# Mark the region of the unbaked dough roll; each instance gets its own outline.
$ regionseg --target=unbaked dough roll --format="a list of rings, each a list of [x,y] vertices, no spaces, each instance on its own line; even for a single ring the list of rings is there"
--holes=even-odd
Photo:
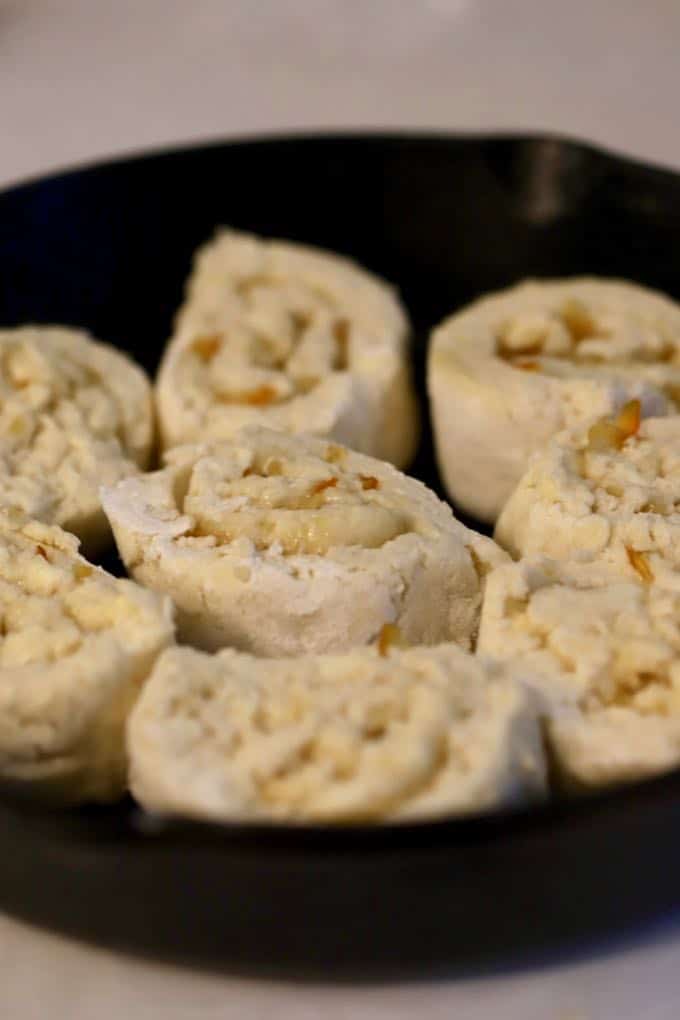
[[[588,427],[557,435],[534,460],[500,515],[495,532],[497,541],[515,556],[543,554],[556,558],[606,564],[625,576],[652,579],[680,567],[680,416],[640,420],[638,402],[630,402],[615,419],[603,419]]]
[[[244,425],[255,423],[293,433],[304,432],[331,437],[362,452],[405,466],[414,454],[418,433],[417,409],[410,376],[407,319],[394,290],[349,260],[320,250],[224,230],[198,252],[188,284],[186,302],[178,314],[176,330],[163,358],[156,390],[162,442],[166,448],[188,442],[228,438]]]
[[[650,584],[641,577],[629,581],[598,567],[537,558],[499,567],[488,579],[479,638],[478,653],[510,661],[542,697],[549,746],[558,774],[567,785],[585,788],[619,783],[649,776],[680,765],[680,575],[667,574],[661,584]]]
[[[105,344],[94,342],[86,333],[67,328],[35,326],[0,331],[0,506],[18,509],[30,517],[58,525],[78,535],[88,556],[97,553],[111,538],[99,497],[99,485],[112,483],[147,466],[153,439],[151,388],[142,370],[121,352]]]
[[[465,528],[430,490],[387,464],[313,437],[295,437],[252,425],[229,442],[174,449],[164,470],[124,481],[103,493],[103,502],[123,560],[135,578],[152,588],[170,594],[177,605],[179,632],[183,640],[208,650],[231,646],[265,656],[292,656],[312,652],[342,650],[371,642],[385,623],[398,623],[409,642],[431,644],[451,639],[468,648],[474,641],[479,616],[483,579],[488,567],[507,557],[492,541]]]
[[[126,785],[125,720],[159,652],[173,641],[171,602],[127,580],[116,579],[77,554],[77,539],[58,528],[27,520],[21,515],[0,510],[0,783],[12,785],[22,793],[64,801],[107,800],[122,794]]]
[[[646,415],[672,413],[680,406],[680,307],[663,295],[623,281],[578,278],[559,281],[529,282],[481,299],[444,322],[433,334],[429,353],[428,376],[438,460],[448,492],[455,504],[482,520],[493,523],[525,469],[530,455],[558,431],[615,412],[624,402],[639,397]]]
[[[142,805],[153,811],[229,821],[260,820],[332,822],[399,820],[479,811],[542,797],[545,790],[545,763],[535,708],[527,689],[498,664],[485,665],[453,645],[387,651],[381,642],[381,649],[364,648],[341,655],[265,661],[227,649],[214,656],[183,648],[163,654],[131,717],[128,730],[132,792]]]

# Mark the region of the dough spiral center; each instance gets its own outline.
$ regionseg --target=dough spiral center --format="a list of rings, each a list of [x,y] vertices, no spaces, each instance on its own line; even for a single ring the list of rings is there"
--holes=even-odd
[[[194,466],[183,503],[183,511],[194,519],[193,535],[199,536],[214,535],[223,543],[246,537],[260,550],[278,546],[284,554],[323,554],[332,548],[342,546],[378,547],[412,529],[406,515],[383,503],[382,483],[376,478],[345,469],[341,462],[343,450],[330,444],[326,459],[312,455],[291,457],[264,449],[253,451],[241,462],[225,456],[205,456]]]
[[[336,313],[333,301],[319,290],[298,283],[294,284],[264,274],[240,280],[232,289],[226,323],[219,329],[197,333],[184,352],[185,370],[200,384],[207,386],[217,403],[264,407],[285,402],[316,387],[329,373],[345,371],[348,367],[352,337],[352,324],[346,316]]]

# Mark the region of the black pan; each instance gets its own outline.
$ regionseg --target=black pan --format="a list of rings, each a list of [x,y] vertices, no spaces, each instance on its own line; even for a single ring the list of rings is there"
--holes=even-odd
[[[669,915],[680,905],[680,772],[618,792],[508,815],[374,829],[214,826],[189,823],[150,825],[129,801],[111,808],[49,813],[0,797],[0,906],[25,918],[110,945],[205,964],[276,973],[339,976],[411,974],[517,962],[546,949],[558,953]],[[323,246],[349,255],[398,284],[416,325],[416,362],[420,391],[427,332],[441,317],[475,296],[525,277],[593,273],[627,277],[680,296],[680,176],[552,137],[453,137],[367,135],[278,139],[220,144],[127,159],[39,180],[0,194],[0,323],[57,322],[83,326],[132,353],[152,372],[158,361],[194,250],[219,223]],[[438,489],[427,433],[414,472]]]

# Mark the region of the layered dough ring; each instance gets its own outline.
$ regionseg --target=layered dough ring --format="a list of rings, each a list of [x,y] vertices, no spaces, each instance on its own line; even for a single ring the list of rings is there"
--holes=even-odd
[[[0,331],[0,505],[13,508],[49,524],[57,524],[78,535],[88,556],[97,553],[111,537],[99,498],[99,485],[112,483],[147,466],[154,434],[150,386],[142,370],[115,348],[93,341],[87,334],[71,329],[35,326]]]
[[[111,799],[123,793],[126,785],[125,720],[159,652],[173,641],[171,602],[127,580],[120,580],[91,565],[77,553],[77,539],[56,527],[28,521],[21,515],[0,511],[0,780],[30,794],[68,802]]]
[[[452,645],[402,650],[364,648],[342,655],[264,661],[227,649],[213,657],[181,647],[163,654],[131,717],[128,732],[132,793],[149,810],[229,821],[261,819],[328,822],[398,820],[483,810],[541,797],[545,791],[545,770],[542,745],[534,707],[526,688],[496,664],[486,666]]]
[[[165,448],[189,442],[228,438],[244,425],[256,423],[295,434],[303,432],[331,437],[360,451],[405,467],[414,454],[418,433],[417,408],[410,377],[407,318],[393,290],[351,261],[319,250],[224,230],[198,252],[174,335],[163,358],[156,390],[162,442]]]
[[[410,644],[453,640],[470,648],[476,632],[486,569],[507,557],[490,540],[465,528],[429,489],[388,465],[317,438],[291,436],[252,426],[228,442],[174,449],[165,470],[125,481],[103,493],[103,502],[125,565],[140,582],[171,595],[177,607],[181,639],[209,651],[227,645],[264,656],[288,656],[346,649],[371,642],[385,623],[398,623]]]
[[[680,307],[665,296],[622,281],[578,278],[560,281],[528,282],[478,301],[443,323],[433,334],[429,353],[428,383],[440,469],[453,502],[480,519],[492,523],[527,467],[529,456],[560,430],[615,412],[629,399],[640,398],[645,415],[674,413],[680,405]]]
[[[596,567],[538,558],[500,567],[488,579],[479,638],[479,654],[510,660],[543,696],[549,746],[559,774],[568,786],[593,787],[636,780],[680,765],[680,576],[668,574],[661,585],[628,580]]]
[[[590,426],[559,435],[534,457],[527,472],[503,510],[496,527],[496,539],[515,556],[543,554],[556,558],[603,563],[630,578],[657,579],[680,567],[680,416],[639,421],[639,406],[633,401],[614,420],[602,420]]]

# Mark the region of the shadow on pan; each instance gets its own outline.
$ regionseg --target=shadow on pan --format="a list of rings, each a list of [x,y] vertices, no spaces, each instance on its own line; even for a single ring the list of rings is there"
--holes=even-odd
[[[210,967],[279,975],[366,979],[460,973],[528,964],[544,954],[572,953],[602,937],[629,933],[680,908],[680,775],[673,774],[626,790],[509,815],[370,829],[217,826],[149,822],[129,803],[60,814],[37,810],[8,796],[0,801],[0,906],[32,921],[115,947]],[[416,374],[422,397],[427,332],[441,318],[471,298],[524,277],[589,273],[627,277],[680,297],[680,177],[554,137],[367,135],[280,138],[210,145],[126,159],[42,179],[0,194],[0,324],[62,322],[83,327],[131,352],[150,372],[158,364],[194,249],[220,224],[315,244],[350,255],[398,285],[414,321]],[[426,429],[413,473],[442,493]]]

